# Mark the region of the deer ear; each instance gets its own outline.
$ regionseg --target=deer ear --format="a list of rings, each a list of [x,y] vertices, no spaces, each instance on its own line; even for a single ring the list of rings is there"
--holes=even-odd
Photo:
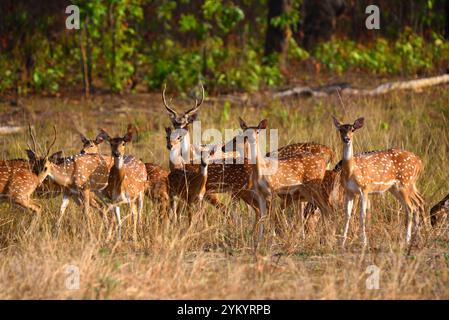
[[[99,130],[100,132],[97,136],[97,138],[101,138],[107,141],[110,141],[111,137],[110,136],[104,129],[100,128]]]
[[[341,124],[335,116],[332,116],[333,122],[334,122],[334,126],[338,129],[340,129]]]
[[[239,122],[241,129],[246,130],[248,129],[248,127],[245,121],[240,117],[239,118]]]
[[[102,133],[98,134],[94,141],[95,144],[98,145],[104,142],[105,139],[104,138],[101,134]]]
[[[259,123],[258,128],[259,129],[266,129],[267,127],[268,122],[267,119],[264,119]]]
[[[81,140],[83,144],[85,144],[89,143],[89,139],[87,139],[81,132],[79,135]]]
[[[56,162],[60,159],[62,158],[62,151],[59,151],[52,154],[52,155],[48,157],[48,160],[51,162]]]
[[[125,142],[129,142],[132,141],[133,138],[135,133],[135,129],[133,125],[131,124],[129,124],[127,128],[127,132],[124,136],[123,138]]]
[[[34,151],[33,151],[29,149],[26,150],[26,151],[28,158],[31,162],[36,162],[37,158],[37,157]]]
[[[165,129],[166,135],[170,136],[171,135],[172,129],[170,127],[166,127]]]
[[[362,117],[360,118],[359,118],[354,122],[353,126],[354,130],[361,129],[359,128],[363,127],[364,123],[364,118]]]
[[[196,113],[189,114],[187,117],[187,124],[189,124],[197,120],[198,116],[199,115],[195,112]]]

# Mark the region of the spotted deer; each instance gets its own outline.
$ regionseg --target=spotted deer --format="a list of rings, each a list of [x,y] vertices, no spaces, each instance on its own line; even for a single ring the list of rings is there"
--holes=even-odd
[[[365,220],[369,194],[389,192],[401,203],[406,212],[406,243],[410,243],[412,236],[412,223],[414,227],[414,234],[418,231],[419,210],[423,209],[424,201],[416,187],[416,182],[422,169],[422,164],[419,157],[408,151],[396,148],[380,151],[375,151],[353,155],[353,133],[364,126],[364,118],[359,118],[352,124],[342,124],[333,116],[334,125],[339,132],[343,145],[342,174],[341,180],[345,193],[345,221],[342,244],[344,247],[346,240],[350,221],[354,198],[359,196],[361,201],[360,216],[360,237],[363,247],[367,244],[365,225]]]
[[[143,206],[143,200],[146,184],[147,186],[147,172],[143,162],[130,155],[125,155],[126,145],[132,141],[135,130],[132,125],[128,125],[127,131],[125,135],[121,137],[116,137],[112,138],[104,129],[100,129],[100,133],[102,138],[109,142],[111,148],[111,152],[113,160],[113,164],[108,175],[107,187],[103,190],[103,194],[110,200],[111,207],[115,212],[117,223],[117,237],[121,240],[121,228],[120,203],[127,203],[131,211],[133,223],[133,239],[137,240],[137,225],[140,223]]]
[[[186,202],[189,207],[188,210],[189,225],[191,223],[192,215],[192,210],[191,206],[195,203],[198,202],[201,208],[204,197],[206,193],[206,185],[208,177],[208,166],[215,151],[214,147],[210,150],[204,148],[201,152],[201,163],[199,167],[199,171],[190,171],[182,169],[175,169],[171,170],[168,177],[170,194],[171,198],[177,197]],[[176,145],[172,145],[172,149],[177,149]],[[174,208],[174,213],[176,216],[176,205]]]
[[[186,132],[182,137],[181,154],[190,162],[185,165],[192,164],[191,160],[200,157],[196,150],[201,150],[200,146],[195,146],[190,143],[189,125],[197,120],[200,107],[204,101],[205,95],[204,87],[201,83],[201,96],[200,100],[196,99],[193,107],[184,112],[178,112],[168,104],[165,94],[166,88],[165,85],[162,94],[162,100],[173,126],[175,130],[181,130]],[[223,204],[218,199],[217,194],[208,191],[205,198],[209,202],[217,208],[224,208]],[[212,160],[221,159],[225,159],[229,157],[235,157],[234,153],[229,154],[222,152],[221,148],[217,148]],[[213,172],[218,172],[215,168],[211,169],[211,173],[213,177],[217,177]],[[196,171],[198,165],[193,163],[193,167]]]
[[[51,179],[47,178],[38,188],[36,191],[37,197],[52,198],[64,193],[64,187],[58,184]],[[80,138],[82,145],[82,147],[78,154],[100,154],[99,146],[104,140],[98,136],[94,139],[89,139],[81,133],[79,133]],[[60,151],[49,157],[50,161],[59,165],[63,164],[67,159],[69,162],[71,157],[62,157],[62,152]],[[81,204],[81,200],[72,193],[74,192],[69,192],[77,204]],[[99,205],[93,200],[95,199],[91,199],[92,203],[95,207],[99,209]]]
[[[261,131],[266,129],[268,121],[264,119],[256,126],[251,127],[246,124],[244,120],[240,118],[240,123],[243,130],[242,134],[249,144],[253,169],[250,178],[250,183],[252,186],[252,191],[257,194],[258,206],[260,210],[260,215],[258,219],[262,218],[265,214],[270,212],[272,198],[274,194],[290,195],[297,193],[307,201],[318,204],[323,212],[327,213],[327,208],[315,197],[316,189],[322,181],[325,174],[326,164],[326,160],[324,156],[305,152],[297,155],[285,158],[270,158],[265,156],[260,149],[259,144],[259,136]],[[263,225],[260,225],[258,239],[261,240],[263,233]]]
[[[41,213],[41,207],[31,197],[36,188],[42,183],[48,174],[49,154],[56,140],[56,129],[54,128],[55,135],[53,141],[48,148],[45,156],[38,156],[37,151],[37,143],[30,125],[29,127],[29,133],[32,140],[34,148],[30,148],[26,150],[29,160],[20,159],[0,161],[0,198],[4,198],[8,199],[13,203],[37,213]]]
[[[257,203],[255,202],[253,192],[249,190],[248,183],[252,169],[250,164],[246,163],[239,164],[215,163],[208,164],[208,178],[206,184],[206,192],[204,198],[221,210],[225,209],[218,200],[214,202],[216,194],[221,193],[229,193],[233,200],[241,199],[257,211]],[[187,131],[181,129],[173,130],[170,128],[166,128],[166,132],[167,148],[170,152],[170,164],[169,162],[170,171],[179,170],[187,172],[199,172],[199,164],[187,163],[182,155],[182,141]],[[176,206],[176,199],[171,199],[172,204]],[[210,162],[214,159],[214,155],[211,155]],[[199,150],[203,149],[200,147],[195,147]],[[213,150],[218,150],[215,145]]]

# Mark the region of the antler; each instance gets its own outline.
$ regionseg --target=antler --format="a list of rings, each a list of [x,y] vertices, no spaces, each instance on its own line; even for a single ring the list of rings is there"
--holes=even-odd
[[[201,98],[199,102],[197,101],[199,100],[195,99],[195,106],[184,113],[187,115],[194,113],[196,113],[203,102],[205,97],[205,92],[204,87],[202,83],[203,82],[200,82],[202,93],[202,94]]]
[[[29,122],[28,126],[29,134],[32,140],[33,144],[33,148],[32,149],[27,141],[27,144],[28,148],[34,152],[36,153],[37,151],[37,143],[31,127],[31,125]]]
[[[164,87],[162,92],[162,96],[163,102],[168,112],[175,116],[177,115],[177,112],[169,106],[166,100],[165,94],[166,88],[166,84],[165,82]]]
[[[57,135],[56,127],[57,126],[53,125],[54,137],[52,142],[48,148],[45,149],[47,149],[46,156],[44,157],[48,157],[50,152],[56,141]]]

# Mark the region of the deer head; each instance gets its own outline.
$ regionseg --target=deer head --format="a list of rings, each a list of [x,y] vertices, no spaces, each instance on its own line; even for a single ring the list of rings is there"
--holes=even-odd
[[[198,115],[199,108],[203,102],[205,94],[203,85],[201,84],[202,95],[200,100],[195,99],[195,103],[192,108],[184,112],[179,113],[169,106],[166,100],[165,94],[166,88],[165,84],[162,93],[162,99],[165,107],[167,111],[174,128],[179,129],[185,129],[190,124],[196,120]]]
[[[125,152],[125,148],[127,143],[131,142],[135,134],[136,129],[133,125],[129,124],[127,130],[127,131],[123,137],[116,137],[112,138],[104,129],[100,129],[100,132],[97,138],[103,139],[109,142],[111,149],[111,153],[114,158],[122,158]]]
[[[83,145],[82,149],[80,150],[80,154],[97,153],[99,153],[99,146],[103,141],[104,143],[104,139],[101,134],[101,133],[97,135],[97,137],[93,140],[89,139],[86,137],[81,133],[79,133],[81,141],[82,141]]]
[[[27,154],[31,167],[32,172],[37,175],[40,181],[42,181],[50,174],[52,163],[52,161],[56,161],[63,153],[60,151],[49,156],[49,154],[56,141],[57,134],[55,125],[54,127],[53,125],[54,135],[53,141],[49,144],[51,145],[46,144],[45,151],[42,156],[39,156],[37,149],[41,149],[37,142],[34,134],[31,128],[31,125],[29,125],[29,134],[31,138],[33,143],[33,148],[28,145]]]
[[[241,129],[243,130],[241,134],[238,135],[231,140],[227,143],[222,146],[222,151],[225,152],[234,151],[238,151],[241,155],[247,142],[254,143],[258,141],[258,136],[261,130],[266,129],[268,121],[265,119],[260,122],[257,126],[248,126],[244,120],[239,117],[239,121]]]
[[[166,132],[166,146],[169,151],[176,148],[180,147],[181,144],[183,139],[186,135],[188,130],[184,129],[178,129],[172,130],[171,128],[167,127],[165,128]]]
[[[338,130],[340,134],[341,139],[344,144],[348,145],[352,142],[353,133],[357,130],[363,127],[364,123],[364,119],[363,117],[359,118],[352,124],[342,124],[338,121],[336,117],[332,116],[334,123],[335,126]]]

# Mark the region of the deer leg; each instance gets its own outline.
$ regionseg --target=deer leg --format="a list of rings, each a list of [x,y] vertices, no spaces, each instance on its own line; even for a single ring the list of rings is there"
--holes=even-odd
[[[19,205],[32,211],[37,214],[39,214],[41,211],[41,207],[35,203],[33,201],[30,197],[22,196],[23,197],[18,197],[13,199],[14,202]]]
[[[133,241],[136,242],[137,240],[137,221],[138,217],[135,216],[138,215],[137,208],[136,210],[136,205],[134,201],[132,201],[129,203],[133,219]]]
[[[366,236],[365,224],[366,216],[366,212],[369,200],[368,199],[368,194],[362,191],[361,195],[361,199],[360,216],[360,238],[362,246],[365,247],[367,243]]]
[[[63,217],[68,206],[70,202],[70,195],[65,192],[64,191],[63,196],[62,202],[61,204],[59,217],[57,223],[57,234],[59,234]]]
[[[346,246],[345,245],[346,240],[349,227],[349,225],[351,217],[354,199],[354,196],[351,194],[345,194],[344,200],[345,204],[345,223],[344,227],[342,243],[342,247]]]
[[[140,227],[141,224],[141,217],[143,209],[144,194],[142,192],[140,193],[139,193],[137,201],[137,222]]]
[[[84,204],[84,215],[86,220],[88,232],[90,233],[91,228],[90,213],[89,214],[90,208],[90,190],[88,189],[84,189],[82,192]]]
[[[256,247],[258,242],[262,241],[263,237],[264,227],[264,218],[266,217],[267,211],[267,202],[265,198],[261,195],[257,194],[256,196],[259,209],[260,213],[260,218],[258,222],[255,222],[259,224],[257,240]]]
[[[120,213],[120,207],[118,206],[114,206],[114,209],[117,222],[117,240],[120,241],[121,239],[121,233],[122,223]]]
[[[177,220],[177,215],[179,199],[176,195],[170,195],[169,199],[170,203],[170,209],[174,218],[174,221],[176,224]]]

